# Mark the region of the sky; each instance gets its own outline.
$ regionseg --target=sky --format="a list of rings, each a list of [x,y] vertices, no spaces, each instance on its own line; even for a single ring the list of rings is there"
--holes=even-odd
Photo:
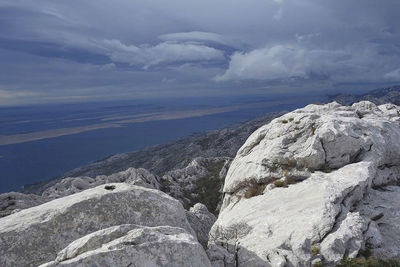
[[[279,93],[299,93],[310,94],[357,89],[370,89],[385,85],[400,83],[400,1],[396,0],[227,0],[63,0],[0,0],[0,105],[17,105],[26,104],[149,98],[214,96]]]

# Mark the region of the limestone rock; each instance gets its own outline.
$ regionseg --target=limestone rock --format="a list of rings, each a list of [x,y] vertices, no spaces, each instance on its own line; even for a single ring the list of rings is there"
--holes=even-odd
[[[359,208],[360,212],[365,218],[369,218],[371,221],[368,231],[365,236],[366,244],[371,250],[374,255],[381,258],[400,258],[400,215],[399,211],[400,203],[400,187],[398,183],[397,186],[392,185],[383,187],[377,187],[373,190],[370,190],[369,194],[365,197]]]
[[[43,192],[42,196],[50,198],[57,198],[73,194],[91,188],[98,186],[102,184],[111,183],[129,183],[129,184],[141,186],[149,188],[159,189],[158,177],[152,174],[144,169],[140,169],[130,168],[128,169],[108,176],[102,175],[98,176],[94,178],[86,177],[72,177],[66,178],[62,180],[56,184],[50,187]]]
[[[47,198],[31,194],[24,194],[16,192],[12,192],[8,193],[0,194],[0,218],[4,217],[19,211],[20,210],[45,203],[46,202],[50,200]]]
[[[193,229],[196,233],[198,241],[204,246],[202,247],[207,247],[208,242],[209,238],[209,233],[212,227],[216,220],[216,218],[213,214],[209,212],[206,206],[200,203],[196,203],[187,213],[187,217],[190,224]]]
[[[355,258],[358,254],[360,250],[363,246],[364,240],[363,234],[367,229],[367,224],[364,218],[363,218],[357,213],[349,213],[346,217],[340,224],[339,228],[333,233],[328,235],[321,243],[321,253],[324,257],[327,262],[338,262],[346,255],[351,258]]]
[[[229,169],[225,180],[224,191],[225,196],[220,214],[210,233],[213,237],[209,245],[223,247],[237,247],[229,252],[234,254],[239,265],[252,266],[260,264],[276,266],[284,264],[291,266],[307,266],[317,259],[329,264],[339,261],[344,254],[354,258],[365,246],[373,227],[380,231],[385,246],[374,248],[373,253],[387,257],[399,257],[394,250],[400,251],[400,228],[381,223],[371,224],[371,210],[378,207],[388,218],[399,221],[394,209],[398,204],[399,197],[385,191],[385,195],[377,189],[400,184],[400,107],[393,105],[377,105],[366,101],[357,103],[350,107],[332,103],[324,105],[310,105],[286,114],[255,131],[238,152]],[[227,238],[226,231],[239,224],[247,224],[249,231],[235,238]],[[311,251],[311,246],[321,246],[321,251],[316,253]]]
[[[170,226],[146,227],[135,225],[120,225],[122,226],[113,227],[98,231],[75,241],[58,254],[57,260],[40,266],[44,267],[67,266],[114,266],[118,267],[135,266],[139,267],[146,266],[191,266],[196,267],[211,266],[210,262],[204,250],[194,237],[184,229]]]
[[[136,224],[144,226],[169,226],[183,228],[190,234],[195,235],[186,218],[185,211],[180,202],[160,191],[122,183],[103,185],[31,208],[19,212],[0,219],[0,266],[33,266],[54,260],[57,252],[64,248],[73,241],[93,232],[113,226],[125,224]]]

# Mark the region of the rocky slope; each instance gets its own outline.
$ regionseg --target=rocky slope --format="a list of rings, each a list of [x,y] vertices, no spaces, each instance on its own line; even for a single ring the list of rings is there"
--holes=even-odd
[[[270,114],[266,116],[254,119],[248,122],[217,130],[204,133],[194,134],[169,143],[150,147],[139,151],[120,154],[118,154],[92,164],[75,169],[56,179],[45,181],[30,185],[26,185],[20,192],[31,194],[42,194],[44,190],[67,177],[89,177],[94,178],[100,175],[109,175],[126,170],[131,167],[138,168],[143,168],[161,177],[169,171],[184,168],[194,159],[198,157],[208,158],[221,157],[235,157],[236,153],[251,133],[274,118],[284,114],[283,111],[279,113]],[[367,100],[377,104],[391,103],[400,105],[400,86],[393,86],[391,87],[378,89],[362,94],[339,94],[328,97],[329,102],[335,101],[344,105],[349,105],[362,100]]]
[[[103,185],[51,201],[41,205],[23,210],[0,219],[0,266],[36,266],[48,262],[45,266],[82,266],[158,266],[162,265],[177,266],[211,266],[203,248],[197,240],[197,235],[187,218],[186,212],[180,202],[158,190],[122,183],[115,183]],[[203,234],[203,229],[211,226],[210,221],[214,217],[208,217],[206,212],[198,212],[196,207],[191,213],[197,219],[192,221],[199,234]],[[202,228],[202,220],[207,224]],[[202,217],[197,215],[201,213]]]
[[[348,106],[342,106],[335,102],[323,105],[310,105],[277,118],[257,129],[240,148],[233,160],[229,157],[198,157],[190,161],[175,161],[188,163],[184,167],[166,171],[160,176],[141,168],[133,168],[107,175],[67,177],[39,187],[40,195],[27,195],[19,193],[0,194],[0,223],[0,266],[137,266],[334,266],[346,258],[354,258],[369,254],[382,259],[400,259],[400,216],[398,210],[400,202],[400,107],[390,104],[378,105],[365,101]],[[235,145],[239,139],[229,136],[220,140],[234,140]],[[399,266],[394,260],[390,266]]]
[[[272,114],[230,127],[204,133],[195,134],[172,142],[151,147],[138,151],[115,155],[108,158],[80,168],[71,171],[59,178],[30,185],[26,185],[21,191],[23,193],[40,195],[49,187],[53,186],[62,179],[69,177],[89,177],[94,178],[100,175],[104,175],[108,176],[118,172],[124,171],[131,167],[138,168],[143,168],[158,176],[162,176],[168,172],[174,170],[183,169],[189,165],[195,158],[211,158],[228,157],[233,158],[240,147],[250,135],[254,131],[274,118],[285,113]]]
[[[369,101],[374,103],[378,105],[389,103],[400,105],[400,85],[396,85],[398,86],[393,86],[385,88],[376,89],[362,94],[339,94],[330,96],[329,98],[330,102],[335,101],[343,105],[351,105],[356,102],[363,101]]]
[[[366,250],[379,257],[400,259],[399,235],[400,227],[398,213],[394,212],[398,207],[400,197],[397,193],[400,183],[400,107],[389,104],[378,106],[370,102],[359,102],[350,107],[332,103],[324,105],[311,105],[284,115],[254,132],[238,152],[232,163],[225,180],[223,205],[217,221],[211,231],[212,241],[208,253],[215,266],[225,266],[231,264],[242,266],[308,266],[312,264],[322,264],[329,266],[336,264],[346,257],[354,258]]]
[[[213,214],[218,214],[222,201],[222,192],[224,181],[231,159],[226,157],[216,158],[202,158],[200,157],[195,159],[184,168],[167,172],[164,176],[160,177],[142,168],[137,169],[131,168],[108,176],[104,175],[100,175],[93,178],[85,176],[79,177],[67,177],[50,186],[39,195],[18,193],[14,192],[4,194],[0,194],[0,218],[24,209],[36,206],[52,200],[74,194],[103,184],[112,183],[126,183],[156,189],[160,189],[178,200],[188,209],[198,203],[203,203]]]

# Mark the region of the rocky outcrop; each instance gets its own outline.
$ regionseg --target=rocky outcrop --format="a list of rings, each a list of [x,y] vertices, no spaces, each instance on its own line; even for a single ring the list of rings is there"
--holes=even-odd
[[[62,180],[56,184],[46,189],[42,194],[42,196],[50,198],[57,198],[73,194],[91,188],[104,184],[109,183],[129,183],[129,184],[141,186],[149,188],[159,189],[159,178],[146,170],[141,168],[140,169],[131,168],[108,176],[100,175],[94,178],[86,177],[69,177]]]
[[[397,105],[400,105],[400,85],[396,85],[390,87],[377,89],[360,94],[341,94],[333,95],[329,97],[330,101],[335,101],[343,105],[351,105],[354,103],[361,101],[369,101],[379,105],[390,103]]]
[[[130,168],[124,171],[107,176],[101,175],[94,178],[86,177],[69,177],[61,180],[57,183],[49,187],[40,195],[26,194],[14,192],[0,194],[0,218],[22,210],[36,206],[55,199],[70,195],[107,183],[127,183],[144,187],[158,189],[160,189],[159,178],[144,169]]]
[[[115,239],[113,250],[109,255],[114,259],[114,255],[120,255],[119,248],[129,253],[144,252],[142,261],[146,263],[146,257],[145,248],[129,248],[129,240],[133,240],[132,246],[135,246],[135,236],[141,236],[143,242],[155,235],[158,243],[164,240],[169,244],[170,252],[180,249],[185,242],[189,244],[186,251],[199,254],[198,260],[204,251],[199,243],[195,244],[195,233],[187,220],[184,208],[180,202],[160,191],[123,183],[116,183],[103,185],[78,193],[51,201],[36,207],[30,208],[0,219],[0,266],[34,266],[55,260],[58,252],[74,241],[94,232],[114,226],[132,224],[149,227],[168,226],[175,228],[150,229],[137,232],[126,232],[126,228],[113,231],[106,230],[104,234],[100,234],[101,238],[91,237],[85,239],[86,245],[80,245],[75,249],[67,249],[67,253],[60,253],[68,257],[87,257],[87,261],[93,259],[86,254],[82,256],[81,252],[89,249],[103,255],[101,251],[92,247],[99,244],[108,242]],[[153,250],[168,254],[165,246],[161,244],[156,244]],[[165,260],[174,260],[174,256],[168,255]],[[118,236],[126,233],[126,237],[117,240]],[[164,260],[161,253],[160,262]],[[186,256],[175,256],[182,259]],[[98,256],[100,261],[103,256]],[[125,263],[125,258],[120,260]],[[188,238],[190,234],[194,238]],[[149,251],[153,247],[149,245]],[[207,266],[208,262],[203,263]],[[119,266],[111,264],[110,266]]]
[[[84,190],[108,183],[118,183],[122,182],[149,188],[159,189],[179,200],[184,206],[187,209],[200,202],[206,205],[207,208],[215,214],[218,214],[222,201],[222,191],[225,177],[230,163],[232,159],[227,157],[215,158],[203,158],[199,157],[190,162],[185,168],[171,171],[160,178],[144,169],[139,169],[131,168],[108,176],[100,175],[94,178],[86,177],[68,177],[49,187],[40,196],[15,193],[0,194],[0,216],[3,217],[23,209],[33,207],[51,200],[80,192]]]
[[[252,134],[238,152],[231,165],[225,180],[224,191],[224,202],[219,216],[210,233],[212,237],[209,254],[213,263],[218,264],[246,266],[281,266],[285,265],[306,266],[321,260],[326,265],[333,265],[345,257],[357,257],[366,247],[378,256],[389,257],[398,257],[394,250],[400,251],[398,244],[400,229],[381,223],[376,223],[378,214],[370,211],[380,206],[382,199],[388,200],[380,209],[384,218],[398,218],[392,210],[398,205],[399,195],[391,194],[392,199],[388,198],[391,186],[398,185],[400,180],[400,108],[390,104],[378,106],[370,102],[360,102],[348,107],[333,103],[322,105],[310,105],[287,114],[262,127]],[[382,246],[383,239],[388,245]]]
[[[133,225],[122,225],[98,231],[75,241],[59,253],[56,260],[40,266],[43,267],[68,266],[134,266],[138,267],[147,266],[181,266],[206,267],[211,265],[205,252],[195,238],[184,229],[170,226],[148,227]]]
[[[199,202],[204,204],[209,210],[215,214],[218,214],[220,206],[222,202],[222,189],[224,184],[224,180],[232,158],[220,157],[222,158],[202,158],[200,157],[195,159],[184,168],[168,172],[161,178],[162,190],[180,201],[187,209]]]
[[[358,209],[362,216],[370,219],[368,230],[365,234],[365,243],[374,255],[379,258],[395,258],[400,259],[400,215],[399,211],[400,203],[400,182],[396,185],[384,186],[385,187],[379,186],[370,190],[363,200]],[[397,168],[395,176],[400,177],[400,170]]]
[[[39,205],[51,200],[37,195],[29,194],[24,194],[16,192],[11,192],[9,193],[0,194],[0,218],[4,217],[24,209]]]
[[[200,203],[196,203],[187,213],[187,217],[190,224],[193,229],[196,233],[198,241],[206,248],[209,240],[209,233],[212,227],[216,220],[216,218],[213,214],[209,212],[206,206]]]

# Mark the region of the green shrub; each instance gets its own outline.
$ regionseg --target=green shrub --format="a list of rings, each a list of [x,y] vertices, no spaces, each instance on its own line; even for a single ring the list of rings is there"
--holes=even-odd
[[[327,173],[331,173],[332,172],[332,168],[327,165],[325,165],[321,170],[322,172]]]
[[[311,247],[311,251],[312,255],[316,255],[319,254],[320,250],[320,247],[318,245],[314,245]]]
[[[276,180],[272,183],[276,186],[274,187],[286,187],[291,184],[295,184],[296,182],[296,181],[289,177],[287,177],[283,180]]]
[[[276,180],[275,182],[274,180],[274,185],[277,187],[285,187],[286,185],[286,183],[284,181],[280,180]]]
[[[287,124],[288,122],[288,120],[284,119],[280,121],[282,122],[280,123]]]
[[[311,127],[312,134],[315,135],[316,127],[314,122]]]
[[[247,189],[244,195],[245,198],[249,198],[263,194],[263,190],[264,191],[267,184],[253,184],[252,186]]]
[[[219,215],[217,210],[218,204],[222,198],[220,191],[220,189],[223,185],[224,180],[220,179],[219,174],[224,165],[224,161],[219,161],[214,163],[210,163],[207,167],[208,172],[208,176],[203,178],[196,181],[196,186],[197,190],[194,192],[199,196],[193,201],[199,202],[205,205],[209,211],[215,215]],[[190,200],[191,198],[189,195],[188,197]]]
[[[290,177],[286,177],[285,180],[286,186],[291,184],[295,184],[297,182],[295,180]]]
[[[311,266],[316,267],[322,267],[323,265],[322,261],[317,261],[319,262],[316,262]]]

